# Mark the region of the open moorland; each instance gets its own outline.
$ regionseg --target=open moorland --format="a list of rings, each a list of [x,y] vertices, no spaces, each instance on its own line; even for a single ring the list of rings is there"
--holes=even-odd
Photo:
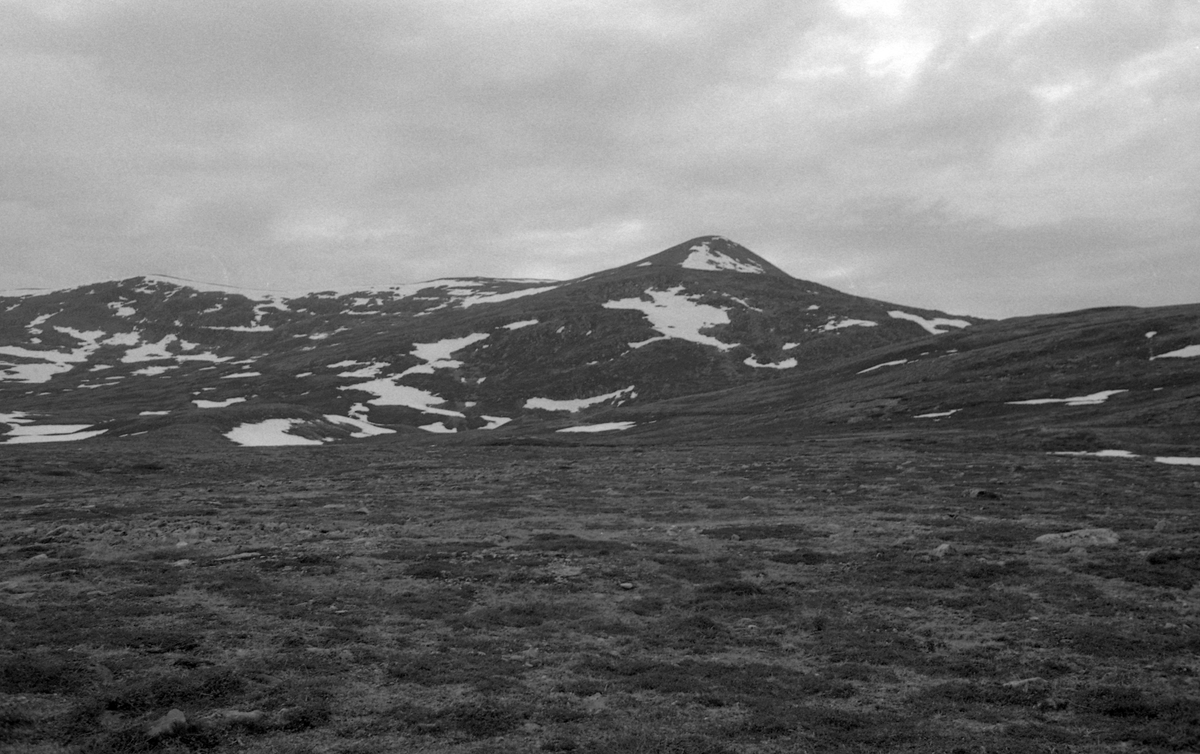
[[[1160,752],[1200,751],[1200,469],[1136,459],[1053,455],[948,433],[818,438],[783,444],[674,445],[387,443],[295,448],[177,448],[138,437],[109,443],[7,447],[0,463],[0,750],[33,754],[142,752],[577,752],[584,754],[783,752]],[[1082,529],[1102,531],[1048,542],[1037,537]]]

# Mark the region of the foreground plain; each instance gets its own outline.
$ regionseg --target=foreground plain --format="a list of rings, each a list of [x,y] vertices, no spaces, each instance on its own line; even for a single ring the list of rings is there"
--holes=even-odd
[[[0,750],[36,754],[67,752],[531,752],[722,754],[736,752],[1154,752],[1200,750],[1200,468],[1167,466],[1144,460],[1063,456],[932,434],[812,439],[791,444],[670,446],[393,444],[271,449],[187,449],[130,441],[5,448],[0,468]],[[1036,542],[1037,536],[1085,528],[1112,529],[1117,543],[1070,547]],[[175,708],[185,719],[153,738],[147,732]]]

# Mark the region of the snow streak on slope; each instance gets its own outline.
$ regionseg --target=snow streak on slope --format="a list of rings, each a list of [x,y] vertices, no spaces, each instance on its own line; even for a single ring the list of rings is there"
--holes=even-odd
[[[587,398],[560,400],[533,397],[526,400],[524,408],[552,411],[566,411],[574,413],[590,406],[617,399],[628,394],[629,399],[636,398],[633,385],[624,389],[605,394]]]
[[[715,347],[723,351],[733,349],[737,344],[726,344],[713,337],[702,334],[701,330],[731,322],[725,309],[698,303],[682,293],[684,286],[677,286],[665,291],[650,289],[645,292],[651,301],[640,298],[631,298],[605,302],[602,307],[612,309],[631,309],[643,312],[654,329],[663,335],[648,340],[628,344],[633,348],[638,348],[659,340],[674,338]]]
[[[690,254],[679,266],[687,269],[721,271],[730,271],[742,273],[765,274],[765,270],[757,264],[742,262],[717,251],[712,250],[708,242],[703,242],[689,248]]]
[[[1152,357],[1152,359],[1167,358],[1187,358],[1200,357],[1200,345],[1191,345]]]
[[[887,312],[892,318],[908,320],[916,323],[932,334],[943,334],[948,331],[940,328],[949,327],[963,328],[971,325],[968,320],[944,318],[936,318],[931,320],[917,315],[897,310]]]
[[[625,430],[634,427],[636,422],[628,421],[621,421],[587,425],[581,425],[555,430],[560,433],[590,433]]]
[[[864,374],[885,367],[902,365],[908,363],[908,359],[900,359],[875,365],[859,371],[855,374]]]
[[[1047,398],[1005,402],[1009,405],[1038,405],[1060,403],[1064,403],[1069,406],[1075,406],[1098,405],[1104,402],[1113,395],[1129,391],[1124,389],[1103,391],[1088,395],[1064,398]]]
[[[824,324],[819,330],[823,332],[831,332],[836,330],[854,326],[871,327],[877,326],[877,323],[873,321],[848,318],[839,320],[831,319]]]

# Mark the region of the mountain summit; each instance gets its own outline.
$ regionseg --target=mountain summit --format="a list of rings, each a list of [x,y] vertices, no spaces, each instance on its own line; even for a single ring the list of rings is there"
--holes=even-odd
[[[696,238],[665,250],[626,267],[640,268],[649,267],[679,267],[683,269],[790,277],[784,272],[742,245],[721,236],[710,235]]]

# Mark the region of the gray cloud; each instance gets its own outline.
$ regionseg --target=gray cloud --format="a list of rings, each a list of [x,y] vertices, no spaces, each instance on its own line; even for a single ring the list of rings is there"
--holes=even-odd
[[[0,234],[0,287],[57,286],[155,272],[276,289],[383,284],[462,274],[568,277],[623,263],[701,233],[718,232],[742,241],[791,273],[875,298],[993,316],[1111,304],[1195,302],[1200,279],[1194,263],[1200,163],[1200,11],[1184,0],[1095,0],[1018,8],[1004,1],[835,0],[784,7],[768,2],[454,0],[450,2],[137,0],[0,0]]]

